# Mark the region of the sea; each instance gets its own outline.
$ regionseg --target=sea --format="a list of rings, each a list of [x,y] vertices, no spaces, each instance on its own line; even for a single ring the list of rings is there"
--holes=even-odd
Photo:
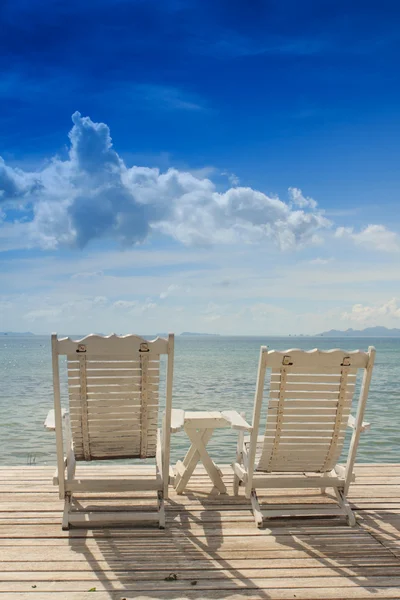
[[[215,410],[234,409],[244,413],[251,422],[260,346],[265,344],[269,349],[286,350],[291,348],[320,349],[341,348],[348,351],[358,349],[367,350],[369,345],[376,346],[377,353],[365,418],[371,425],[370,432],[362,434],[357,457],[358,462],[380,463],[400,462],[400,338],[376,338],[274,337],[176,336],[173,396],[173,407],[189,410]],[[53,406],[50,336],[0,336],[0,465],[55,465],[55,434],[45,430],[43,424],[48,412]],[[217,463],[231,463],[235,457],[236,433],[229,429],[216,429],[208,447],[210,454]],[[183,457],[189,444],[184,432],[172,435],[171,448],[171,463]],[[63,403],[67,407],[65,362],[61,361]],[[347,438],[342,459],[344,459],[349,442]]]

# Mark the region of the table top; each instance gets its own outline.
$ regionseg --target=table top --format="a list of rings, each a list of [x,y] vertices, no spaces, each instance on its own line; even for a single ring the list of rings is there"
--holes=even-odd
[[[186,427],[191,426],[199,428],[206,428],[211,427],[215,428],[226,427],[231,427],[231,424],[222,415],[220,411],[185,411],[184,416],[184,426]]]

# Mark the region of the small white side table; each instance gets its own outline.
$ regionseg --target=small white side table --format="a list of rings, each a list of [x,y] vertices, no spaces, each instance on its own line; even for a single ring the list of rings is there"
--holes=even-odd
[[[207,444],[213,435],[214,429],[230,427],[230,428],[248,431],[249,426],[240,414],[235,411],[173,411],[171,430],[174,432],[183,429],[191,441],[191,445],[183,461],[178,461],[175,468],[175,475],[174,484],[177,494],[182,494],[200,459],[214,485],[221,494],[225,494],[227,491],[222,479],[222,472],[209,455],[206,449]],[[177,428],[173,426],[174,421],[180,424]]]

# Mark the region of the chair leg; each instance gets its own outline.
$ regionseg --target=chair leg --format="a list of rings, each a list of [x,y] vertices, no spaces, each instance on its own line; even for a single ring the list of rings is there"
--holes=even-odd
[[[66,493],[65,498],[63,515],[62,522],[62,530],[69,530],[70,526],[69,521],[69,515],[71,506],[72,494],[70,493]]]
[[[345,513],[347,522],[350,527],[354,527],[357,523],[355,515],[351,508],[347,499],[344,494],[344,490],[335,488],[335,492],[337,497],[338,503]]]
[[[233,485],[233,494],[234,496],[238,496],[239,492],[240,479],[239,478],[236,474],[234,474]]]
[[[239,431],[237,445],[236,457],[236,461],[239,465],[243,463],[243,458],[242,449],[244,442],[244,435],[243,431]],[[239,492],[239,487],[241,482],[239,477],[234,472],[233,487],[233,496],[237,496]],[[244,419],[244,413],[241,413],[241,415]]]
[[[161,529],[165,529],[165,510],[164,499],[164,495],[162,490],[159,490],[157,494],[158,505],[159,523],[159,528]]]
[[[263,525],[263,517],[255,489],[252,489],[251,492],[251,496],[250,496],[253,513],[257,527],[261,528]]]
[[[322,495],[326,495],[326,488],[321,488],[321,493]]]

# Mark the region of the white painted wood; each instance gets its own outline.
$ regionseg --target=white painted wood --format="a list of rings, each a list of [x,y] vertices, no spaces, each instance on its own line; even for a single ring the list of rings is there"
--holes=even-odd
[[[339,389],[339,393],[336,414],[334,418],[334,426],[329,450],[326,457],[321,470],[325,472],[332,469],[335,465],[336,462],[335,457],[338,448],[340,435],[344,428],[344,421],[348,415],[351,405],[352,395],[351,393],[350,399],[348,393],[346,395],[348,378],[348,367],[344,366],[342,370],[342,374]]]
[[[222,480],[219,470],[211,459],[209,455],[206,450],[201,433],[193,428],[184,428],[189,438],[199,454],[202,462],[208,474],[214,485],[219,491],[222,495],[226,493],[226,488]]]
[[[308,373],[305,371],[311,371],[311,369],[296,371],[296,369],[292,369],[292,371],[287,374],[287,384],[298,384],[315,385],[319,384],[324,385],[340,385],[340,371],[336,368],[334,373],[321,374],[321,371]],[[280,383],[280,373],[275,368],[271,373],[270,380],[271,384],[275,385]],[[350,371],[348,377],[349,383],[355,383],[356,379],[356,374],[357,373]]]
[[[330,488],[341,487],[345,484],[343,478],[313,474],[316,476],[308,476],[305,474],[298,474],[294,475],[289,473],[265,475],[265,474],[254,472],[253,483],[256,489],[270,488],[271,489],[300,489],[323,488],[321,487]]]
[[[175,489],[177,494],[182,494],[190,479],[198,462],[202,459],[196,445],[192,443],[183,461],[184,462],[178,461],[179,465],[175,479]],[[213,428],[199,430],[200,434],[204,447],[205,447],[211,438],[213,433]]]
[[[283,411],[281,420],[289,424],[310,426],[315,424],[320,426],[326,429],[334,427],[334,421],[332,418],[332,414],[323,415],[303,414],[300,410],[298,414],[290,414],[286,415]],[[347,407],[346,411],[344,411],[343,419],[345,424],[347,423],[348,416],[350,412],[350,407]],[[276,423],[277,420],[276,411],[275,414],[269,414],[268,416],[271,420],[272,423]]]
[[[55,431],[56,427],[55,414],[55,409],[50,409],[44,423],[44,428],[45,428],[50,431]],[[61,410],[61,414],[63,421],[68,413],[63,407]]]
[[[166,378],[166,406],[163,421],[163,464],[163,495],[164,499],[168,499],[169,478],[170,454],[171,422],[172,404],[173,378],[174,356],[174,334],[170,333],[168,337],[167,348],[168,358]]]
[[[368,362],[364,372],[360,395],[351,442],[346,465],[346,483],[344,487],[344,497],[348,496],[347,495],[354,466],[363,420],[372,374],[376,353],[375,347],[371,346],[368,350]]]
[[[58,354],[75,355],[79,346],[85,346],[87,353],[92,355],[92,361],[95,356],[100,358],[115,354],[118,358],[121,357],[137,357],[141,343],[147,343],[149,348],[150,356],[157,356],[161,354],[168,354],[168,340],[160,338],[150,341],[145,340],[139,336],[133,335],[118,336],[114,334],[107,336],[101,336],[93,334],[79,340],[72,340],[69,338],[65,338],[58,340]]]
[[[306,352],[296,349],[283,352],[267,351],[261,348],[253,420],[253,430],[250,436],[244,437],[238,444],[237,461],[233,464],[234,478],[234,492],[238,492],[238,483],[246,480],[245,489],[246,496],[252,498],[253,512],[257,510],[252,497],[252,490],[265,487],[312,487],[322,489],[333,487],[338,493],[339,512],[347,517],[348,521],[352,525],[352,514],[346,502],[347,489],[353,479],[352,470],[358,438],[362,428],[362,418],[368,391],[374,352],[348,351],[339,350]],[[270,389],[268,401],[265,435],[260,438],[258,434],[266,369],[270,369]],[[348,420],[353,429],[353,438],[346,470],[336,467],[342,451]],[[360,369],[364,370],[364,382],[358,403],[357,418],[349,420],[357,373]],[[313,478],[303,476],[305,472],[314,474]]]
[[[240,464],[236,462],[237,463],[233,463],[232,467],[236,476],[244,483],[246,483],[247,477],[247,473],[244,467]],[[238,495],[236,494],[234,493],[234,495]]]
[[[268,352],[268,367],[274,369],[284,366],[289,366],[294,365],[296,369],[303,369],[310,368],[313,370],[322,369],[325,374],[329,368],[335,368],[340,369],[345,359],[349,358],[348,362],[352,368],[366,368],[369,357],[368,352],[363,352],[358,350],[349,352],[338,349],[334,349],[326,351],[315,349],[308,351],[297,349],[290,349],[286,351],[277,351],[273,350]]]
[[[307,392],[306,390],[298,391],[293,391],[295,390],[288,391],[285,385],[285,391],[284,396],[285,400],[288,399],[296,399],[310,402],[313,400],[333,400],[337,399],[339,392],[339,388],[334,391],[329,391],[325,392],[322,388],[320,391],[311,391]],[[272,399],[279,399],[281,392],[277,391],[273,391],[275,392],[270,392],[269,397]],[[350,398],[352,397],[352,393],[349,391],[346,395]]]
[[[253,513],[257,527],[261,528],[263,524],[263,517],[255,489],[252,489],[251,492],[251,496],[250,496]]]
[[[206,449],[207,444],[211,438],[215,428],[220,427],[224,428],[232,426],[230,421],[218,411],[185,411],[183,416],[184,422],[184,429],[192,444],[182,462],[178,461],[176,468],[176,475],[174,481],[175,490],[178,494],[182,494],[190,479],[198,462],[201,460],[216,489],[221,493],[226,493],[226,487],[222,480],[222,475],[220,470],[210,457]],[[239,416],[238,424],[242,426],[245,421],[239,421],[244,417]]]
[[[180,409],[172,409],[171,420],[171,433],[176,433],[182,430],[184,426],[185,412],[184,410]]]
[[[169,453],[164,452],[167,436],[158,436],[159,374],[159,354],[167,354],[167,381],[166,416],[170,424],[172,400],[173,334],[166,340],[158,338],[152,341],[131,335],[119,337],[114,335],[106,337],[94,335],[76,341],[66,338],[59,341],[54,334],[52,341],[57,364],[53,359],[53,367],[58,364],[58,355],[63,354],[67,356],[67,365],[70,411],[69,415],[70,427],[66,433],[67,451],[66,461],[61,451],[62,464],[58,457],[58,477],[61,497],[65,498],[63,525],[71,524],[71,495],[76,492],[139,491],[153,490],[158,492],[158,511],[155,515],[161,527],[165,523],[163,487],[168,488],[169,472]],[[156,478],[149,480],[108,479],[104,481],[84,478],[75,478],[76,460],[156,457]],[[55,425],[57,434],[57,380],[58,370],[52,369],[55,373]],[[66,468],[68,478],[66,482],[59,474]],[[60,401],[58,378],[58,403]]]
[[[158,490],[157,494],[158,512],[158,516],[159,528],[161,529],[165,529],[165,520],[166,522],[165,513],[164,495],[163,490]]]
[[[348,418],[348,426],[353,429],[355,429],[355,422],[356,424],[355,418],[354,416],[350,414]],[[361,428],[361,432],[366,432],[370,430],[371,426],[371,424],[363,421],[360,430]]]
[[[62,519],[62,530],[68,530],[69,528],[69,516],[71,508],[71,496],[70,492],[65,494],[64,507]]]
[[[350,507],[343,490],[336,488],[334,490],[337,498],[340,509],[343,511],[347,518],[348,523],[351,527],[355,527],[356,523],[356,518],[353,512]]]
[[[57,460],[59,493],[60,499],[64,499],[65,487],[64,469],[65,465],[64,458],[63,435],[60,387],[59,364],[57,341],[57,335],[53,333],[51,337],[52,358],[53,380],[54,406],[56,440]]]
[[[131,523],[144,523],[159,522],[159,511],[147,512],[119,511],[114,512],[110,511],[106,512],[89,512],[69,513],[69,521],[70,525],[78,527],[103,527],[107,525],[128,525]]]
[[[125,479],[121,477],[113,479],[110,478],[97,480],[93,479],[87,479],[77,478],[71,481],[66,481],[66,490],[69,492],[114,492],[137,491],[158,491],[161,487],[161,480],[157,478],[151,479]]]
[[[302,382],[292,381],[287,376],[286,387],[287,393],[300,393],[296,398],[300,398],[304,395],[308,399],[312,398],[311,394],[324,392],[323,393],[333,392],[337,394],[340,383],[339,379],[333,383],[318,383],[310,382],[306,383]],[[278,381],[270,384],[270,398],[274,397],[273,393],[279,392],[280,386]],[[320,396],[315,396],[316,398],[320,398]],[[291,396],[287,395],[288,399]],[[348,389],[351,388],[349,384]]]
[[[252,487],[252,478],[255,466],[255,459],[257,447],[257,439],[260,421],[265,377],[267,366],[268,354],[266,346],[262,346],[260,349],[258,371],[256,388],[252,424],[253,429],[250,435],[250,444],[248,456],[248,480],[245,485],[245,489],[246,497],[250,498]],[[242,453],[244,453],[245,449],[243,446]]]
[[[252,426],[247,423],[243,417],[236,411],[232,410],[228,411],[222,411],[221,414],[228,422],[231,425],[232,429],[250,431],[252,430]]]

